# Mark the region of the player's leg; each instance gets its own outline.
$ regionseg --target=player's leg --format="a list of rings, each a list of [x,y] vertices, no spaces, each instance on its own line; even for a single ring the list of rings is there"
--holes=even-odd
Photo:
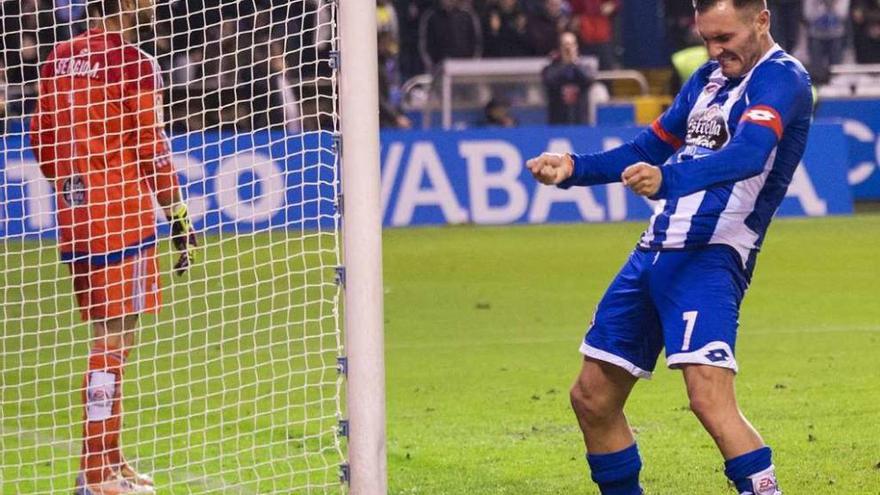
[[[687,388],[691,409],[715,442],[725,459],[725,473],[741,494],[768,495],[775,495],[779,493],[771,457],[771,450],[764,443],[761,437],[743,415],[738,406],[735,395],[734,379],[735,375],[732,370],[708,365],[690,364],[681,366]]]
[[[126,359],[134,341],[134,331],[137,325],[138,315],[125,316],[92,322],[93,333],[92,346],[88,362],[88,369],[84,378],[83,395],[85,410],[84,438],[82,467],[87,483],[93,484],[114,478],[120,463],[119,440],[122,418],[121,410],[123,374]]]
[[[724,245],[690,251],[661,253],[651,275],[651,295],[661,316],[668,366],[683,369],[692,410],[716,442],[726,461],[726,473],[742,494],[775,495],[778,491],[768,448],[754,429],[744,418],[737,405],[734,386],[734,377],[738,367],[734,356],[740,304],[748,284],[739,254]]]
[[[650,377],[662,345],[662,335],[658,317],[645,289],[645,269],[650,266],[652,253],[635,251],[609,287],[599,304],[593,321],[580,349],[585,358],[581,372],[571,391],[571,401],[584,436],[592,478],[598,484],[603,495],[641,495],[639,480],[641,461],[632,432],[623,413],[623,407],[637,379]]]
[[[619,367],[609,363],[585,357],[581,371],[570,391],[571,404],[579,423],[587,450],[590,454],[603,454],[622,450],[634,444],[634,438],[623,411],[625,403],[638,378]]]
[[[585,357],[582,369],[570,392],[571,403],[583,434],[593,481],[597,483],[603,495],[637,495],[642,493],[639,483],[641,461],[633,433],[624,414],[623,408],[637,378],[617,365]]]
[[[73,267],[76,295],[84,318],[92,322],[93,337],[83,389],[84,415],[84,438],[81,479],[77,493],[88,494],[137,493],[153,493],[150,479],[138,476],[128,467],[118,446],[122,422],[122,394],[124,367],[130,350],[134,344],[139,315],[146,312],[157,312],[160,302],[157,269],[153,249],[148,250],[115,264],[100,266],[77,263]]]

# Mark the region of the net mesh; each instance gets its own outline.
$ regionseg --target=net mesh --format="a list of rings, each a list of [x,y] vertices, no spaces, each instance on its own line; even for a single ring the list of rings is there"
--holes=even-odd
[[[340,290],[335,269],[340,262],[337,159],[334,146],[337,131],[336,78],[331,56],[337,45],[335,2],[329,0],[215,1],[161,1],[143,12],[120,16],[127,42],[152,56],[163,81],[160,112],[177,173],[200,243],[195,264],[183,277],[171,273],[178,254],[169,243],[169,227],[158,203],[156,256],[161,276],[162,309],[156,314],[141,314],[124,376],[122,450],[135,469],[153,476],[158,494],[243,493],[343,493],[338,473],[344,458],[339,429],[342,385],[336,359],[343,354],[340,329]],[[82,0],[17,0],[2,2],[0,106],[4,131],[0,146],[0,489],[5,494],[69,494],[80,471],[83,419],[82,392],[95,322],[82,321],[68,264],[61,262],[55,194],[64,194],[65,177],[48,181],[31,149],[30,120],[38,109],[40,68],[54,47],[107,23]],[[105,166],[104,175],[131,164],[78,155],[80,167]],[[91,215],[112,215],[95,203],[97,185],[87,180],[82,186]],[[71,77],[93,77],[88,68],[70,60]],[[108,91],[105,104],[119,104]],[[123,125],[122,133],[138,131]]]

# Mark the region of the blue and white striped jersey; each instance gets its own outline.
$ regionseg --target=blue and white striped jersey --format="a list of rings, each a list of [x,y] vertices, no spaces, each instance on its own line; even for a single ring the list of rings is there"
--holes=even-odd
[[[812,96],[809,77],[801,63],[776,45],[764,55],[750,72],[736,79],[724,78],[717,62],[711,61],[702,66],[687,82],[669,109],[633,141],[611,151],[588,155],[574,155],[574,175],[559,186],[590,185],[619,181],[623,169],[636,162],[663,164],[661,188],[654,198],[659,200],[657,208],[639,242],[640,249],[655,250],[689,249],[714,244],[729,245],[740,254],[744,267],[750,271],[771,219],[781,202],[804,152],[812,114]]]

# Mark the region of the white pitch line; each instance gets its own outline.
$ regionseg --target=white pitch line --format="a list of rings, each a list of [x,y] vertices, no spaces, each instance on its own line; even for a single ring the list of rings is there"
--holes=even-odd
[[[81,453],[79,442],[73,439],[65,438],[59,438],[50,432],[38,430],[27,430],[19,428],[0,425],[0,436],[16,436],[20,441],[38,446],[47,446],[67,457],[79,457]],[[214,492],[218,490],[225,494],[236,495],[252,495],[254,494],[241,488],[228,485],[223,480],[196,473],[183,469],[171,469],[167,471],[172,480],[188,484],[197,488]],[[149,470],[152,466],[147,460],[139,463],[145,470]]]

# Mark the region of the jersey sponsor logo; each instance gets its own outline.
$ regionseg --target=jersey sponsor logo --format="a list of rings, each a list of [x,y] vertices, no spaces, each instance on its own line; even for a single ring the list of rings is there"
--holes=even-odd
[[[713,105],[705,109],[693,112],[688,121],[686,140],[686,144],[709,149],[716,151],[722,148],[729,140],[730,133],[729,132],[725,115],[719,105]]]
[[[80,176],[75,175],[63,181],[62,190],[62,197],[67,204],[71,206],[77,206],[84,205],[86,202],[87,194],[86,185]]]

